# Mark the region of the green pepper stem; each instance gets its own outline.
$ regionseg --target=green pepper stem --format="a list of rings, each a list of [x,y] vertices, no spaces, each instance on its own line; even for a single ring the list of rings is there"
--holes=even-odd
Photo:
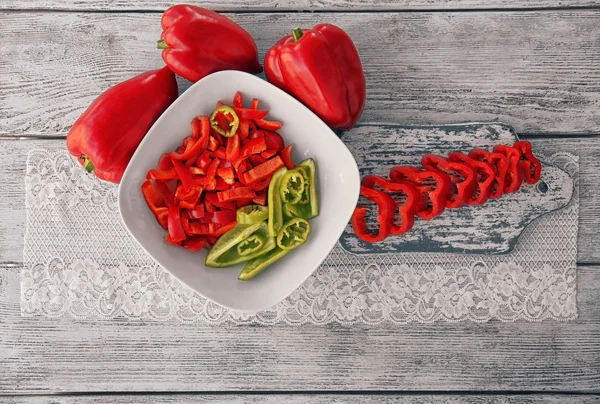
[[[95,168],[90,158],[82,154],[80,157],[84,162],[83,166],[85,170],[89,173],[93,172]]]
[[[291,30],[292,34],[292,35],[295,42],[299,40],[302,36],[303,34],[303,30],[300,28],[295,28]]]
[[[169,49],[169,47],[163,39],[157,41],[157,48],[160,49]]]

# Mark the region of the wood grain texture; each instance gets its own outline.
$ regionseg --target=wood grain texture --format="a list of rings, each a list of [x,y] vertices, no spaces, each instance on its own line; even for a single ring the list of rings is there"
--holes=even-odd
[[[0,393],[23,393],[135,391],[246,391],[347,390],[442,391],[446,390],[471,391],[525,390],[600,392],[600,340],[597,335],[600,319],[600,267],[578,267],[578,320],[565,322],[545,321],[537,323],[515,322],[412,324],[408,326],[381,325],[327,326],[250,326],[187,324],[175,322],[152,322],[91,319],[78,321],[68,317],[55,319],[20,317],[19,268],[0,269],[0,370]]]
[[[546,161],[540,181],[548,184],[548,192],[542,192],[535,186],[530,186],[524,182],[519,191],[495,200],[490,200],[482,206],[466,206],[461,209],[447,209],[440,217],[428,221],[416,219],[413,228],[407,233],[397,237],[391,236],[379,243],[366,243],[356,236],[352,225],[348,224],[339,242],[346,251],[359,254],[409,252],[435,252],[488,254],[507,254],[513,250],[522,232],[533,220],[567,205],[573,194],[573,181],[566,172]],[[344,133],[343,140],[355,157],[362,176],[371,175],[389,177],[390,169],[395,166],[406,166],[421,167],[421,158],[428,153],[445,156],[454,151],[465,152],[477,148],[491,151],[496,144],[512,145],[519,139],[511,127],[503,124],[467,124],[465,125],[402,127],[396,126],[363,126]],[[367,198],[361,198],[359,203],[371,209],[375,208],[373,203],[366,204]],[[368,216],[377,228],[374,215]]]
[[[535,8],[548,7],[588,7],[600,5],[599,0],[564,0],[559,2],[552,0],[374,0],[298,0],[294,1],[288,0],[283,1],[269,0],[250,0],[242,2],[233,0],[199,0],[186,2],[215,10],[245,10],[252,11],[275,10],[279,11],[320,10],[394,10],[473,9]],[[0,9],[37,10],[35,9],[104,11],[113,10],[130,10],[161,11],[178,2],[159,0],[103,0],[95,1],[73,0],[3,0]]]
[[[600,62],[600,10],[540,11],[541,12],[463,12],[373,13],[227,14],[245,27],[256,39],[261,60],[268,48],[293,26],[311,26],[319,22],[333,22],[345,29],[355,41],[363,60],[368,90],[366,107],[361,123],[433,124],[499,120],[511,125],[520,133],[600,133],[600,69],[595,68]],[[4,44],[0,52],[0,91],[0,135],[49,134],[64,133],[95,97],[110,86],[143,71],[162,66],[162,59],[154,44],[160,33],[160,13],[18,13],[0,12],[0,33]],[[182,82],[184,90],[189,84]]]
[[[0,398],[0,403],[13,404],[143,404],[151,403],[156,404],[169,404],[173,403],[182,404],[208,403],[213,404],[303,404],[307,403],[316,404],[459,404],[534,404],[538,403],[557,404],[581,404],[596,403],[600,402],[600,396],[594,395],[585,396],[581,395],[484,395],[455,396],[449,395],[353,395],[305,395],[299,394],[289,395],[285,394],[269,395],[249,395],[239,394],[223,396],[207,395],[190,395],[179,394],[175,395],[101,396],[51,397],[26,397],[20,397]]]
[[[25,219],[24,182],[26,155],[31,148],[47,148],[51,150],[65,147],[64,140],[42,140],[32,141],[0,140],[0,262],[22,262],[23,239]],[[600,250],[598,246],[600,242],[600,161],[597,156],[600,155],[600,137],[557,139],[532,139],[534,150],[542,154],[547,155],[562,151],[572,153],[580,156],[580,224],[578,244],[578,262],[583,263],[593,263],[600,262]]]

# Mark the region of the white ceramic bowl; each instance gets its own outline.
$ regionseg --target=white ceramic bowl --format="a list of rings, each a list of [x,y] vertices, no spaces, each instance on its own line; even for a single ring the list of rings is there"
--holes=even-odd
[[[268,308],[284,299],[303,283],[318,267],[337,242],[350,218],[359,196],[360,178],[355,160],[344,144],[326,124],[300,102],[264,80],[250,74],[237,71],[223,71],[208,76],[194,84],[169,107],[148,132],[133,156],[122,179],[119,190],[119,209],[126,227],[136,240],[162,267],[199,294],[219,304],[232,309],[253,312]],[[311,233],[306,243],[283,258],[251,281],[241,281],[237,279],[243,265],[227,268],[208,268],[204,263],[206,252],[193,253],[179,247],[169,245],[164,242],[165,231],[157,222],[146,204],[140,189],[148,170],[156,167],[161,154],[174,150],[190,132],[190,122],[196,115],[208,115],[213,111],[217,100],[230,103],[236,91],[241,91],[247,104],[253,98],[259,98],[261,109],[271,110],[267,118],[283,122],[283,128],[279,131],[286,144],[294,143],[293,156],[296,163],[311,156],[316,162],[320,203],[320,216],[311,220]]]

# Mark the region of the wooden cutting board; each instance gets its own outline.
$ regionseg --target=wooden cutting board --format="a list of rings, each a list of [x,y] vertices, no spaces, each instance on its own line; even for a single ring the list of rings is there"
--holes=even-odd
[[[573,195],[574,183],[572,178],[564,171],[542,160],[543,169],[540,181],[537,185],[524,184],[518,192],[509,194],[478,207],[468,206],[458,209],[446,209],[442,215],[430,221],[416,219],[412,231],[400,236],[391,236],[381,243],[367,243],[357,238],[349,223],[339,242],[346,251],[358,254],[377,254],[407,252],[436,252],[486,254],[505,254],[513,249],[526,226],[538,217],[566,206]],[[445,157],[451,150],[465,153],[474,148],[482,148],[488,150],[499,144],[512,145],[519,138],[510,126],[497,123],[474,123],[442,126],[419,126],[359,127],[345,133],[342,139],[355,157],[362,176],[370,174],[388,176],[391,167],[398,165],[420,166],[420,159],[425,154],[437,154]],[[363,197],[358,203],[365,204]]]

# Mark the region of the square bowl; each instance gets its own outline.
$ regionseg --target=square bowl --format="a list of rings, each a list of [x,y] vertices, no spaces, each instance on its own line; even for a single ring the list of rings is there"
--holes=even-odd
[[[126,228],[153,259],[179,280],[201,295],[225,307],[239,311],[256,312],[277,304],[302,284],[317,268],[334,246],[349,221],[359,196],[360,180],[358,168],[351,153],[331,129],[311,111],[294,98],[266,81],[247,73],[236,71],[221,71],[208,76],[194,84],[171,105],[151,128],[135,152],[124,174],[119,189],[119,209]],[[230,103],[236,91],[240,91],[247,102],[254,97],[260,100],[261,109],[269,109],[268,119],[282,121],[283,127],[278,131],[286,144],[294,143],[293,156],[296,162],[311,157],[316,161],[317,169],[320,210],[319,216],[311,220],[311,232],[305,244],[291,252],[253,280],[243,282],[237,279],[243,265],[226,268],[212,268],[205,266],[206,251],[195,253],[164,243],[165,230],[160,226],[147,206],[141,191],[141,186],[149,169],[155,168],[161,155],[176,149],[191,132],[190,123],[197,115],[208,115],[214,110],[216,101]]]

